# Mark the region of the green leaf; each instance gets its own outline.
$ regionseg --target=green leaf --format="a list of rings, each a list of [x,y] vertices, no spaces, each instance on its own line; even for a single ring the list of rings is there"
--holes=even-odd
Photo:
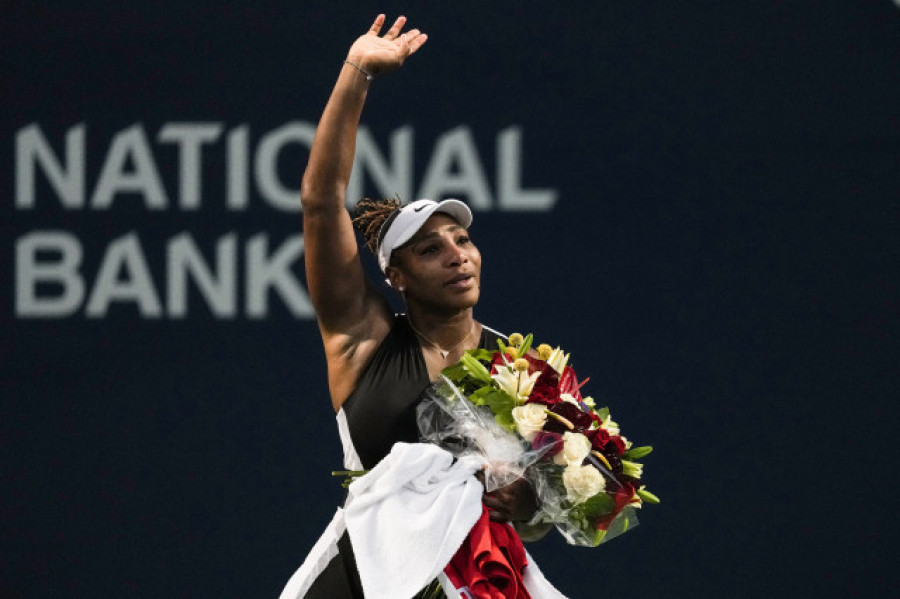
[[[637,493],[642,500],[647,503],[654,504],[659,504],[660,502],[659,498],[652,493],[643,488],[639,489]]]
[[[653,448],[650,446],[641,446],[639,447],[634,447],[623,453],[622,457],[629,460],[637,460],[651,453]]]
[[[606,493],[601,492],[573,508],[572,512],[585,519],[589,520],[611,513],[615,508],[615,500]]]
[[[497,424],[507,431],[511,433],[517,433],[517,426],[514,420],[510,414],[506,413],[500,413],[495,415],[495,420]]]
[[[469,396],[470,401],[475,405],[486,405],[486,397],[494,393],[503,393],[489,386],[483,386],[472,392]]]
[[[484,404],[490,407],[495,416],[500,413],[508,414],[511,419],[511,411],[516,405],[516,400],[503,391],[490,388],[490,392],[485,394],[483,398]]]
[[[480,361],[487,362],[491,362],[493,358],[495,351],[481,348],[477,349],[469,350],[468,349],[466,353],[470,355],[474,358]]]
[[[523,343],[520,347],[518,351],[518,357],[521,357],[527,354],[527,353],[531,347],[533,340],[533,334],[529,333],[524,339]]]
[[[606,407],[602,407],[604,408],[599,408],[595,410],[595,411],[600,418],[601,420],[605,421],[609,416],[609,409]]]
[[[494,352],[489,350],[479,349],[474,350],[469,350],[463,354],[458,362],[442,370],[442,374],[459,387],[472,387],[468,383],[472,380],[477,381],[482,384],[491,382],[489,370],[480,362],[484,361],[489,362],[492,360]]]
[[[471,376],[485,383],[491,383],[492,380],[488,371],[483,364],[469,354],[463,354],[460,361]]]
[[[511,413],[516,404],[516,400],[504,392],[498,389],[491,387],[481,387],[469,395],[469,399],[475,406],[487,406],[491,411],[497,423],[511,432],[515,432],[515,423]]]
[[[465,367],[461,362],[458,362],[453,365],[447,367],[442,370],[441,374],[449,379],[458,386],[468,374],[468,372]]]

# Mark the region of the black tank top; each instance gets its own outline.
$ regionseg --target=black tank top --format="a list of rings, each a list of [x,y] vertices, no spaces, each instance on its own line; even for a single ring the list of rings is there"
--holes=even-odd
[[[351,438],[364,467],[370,469],[386,456],[395,442],[418,442],[418,437],[415,410],[421,395],[431,382],[420,344],[405,315],[396,315],[394,325],[363,372],[354,390],[341,407],[345,413]],[[483,325],[479,348],[495,349],[501,336]]]

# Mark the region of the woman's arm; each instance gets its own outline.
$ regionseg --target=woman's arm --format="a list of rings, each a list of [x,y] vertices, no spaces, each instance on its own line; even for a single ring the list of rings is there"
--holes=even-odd
[[[301,187],[305,245],[306,276],[311,299],[317,313],[328,360],[333,399],[339,404],[346,395],[333,384],[353,374],[354,366],[361,344],[371,340],[380,341],[389,330],[390,314],[386,301],[366,280],[350,218],[345,205],[345,193],[353,163],[356,135],[370,80],[366,75],[377,76],[394,70],[425,43],[427,37],[415,29],[400,35],[406,19],[401,16],[383,36],[378,36],[386,18],[379,14],[367,33],[357,39],[351,47],[318,126]]]
[[[370,82],[363,71],[375,77],[397,68],[424,43],[427,37],[415,30],[399,35],[406,20],[401,16],[383,37],[378,35],[384,23],[384,15],[379,15],[367,33],[356,40],[350,49],[345,63],[319,123],[302,183],[301,194],[303,209],[307,280],[312,301],[317,311],[323,331],[342,333],[353,327],[370,311],[371,295],[367,288],[350,219],[345,207],[345,193],[353,163],[356,136],[362,110]]]

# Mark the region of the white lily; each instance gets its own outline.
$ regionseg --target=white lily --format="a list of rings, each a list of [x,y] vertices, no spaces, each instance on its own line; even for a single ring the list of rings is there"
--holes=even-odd
[[[552,350],[546,361],[555,371],[561,374],[567,365],[570,355],[565,353],[558,347]]]
[[[534,384],[540,375],[540,371],[530,374],[518,371],[509,366],[500,367],[496,373],[492,375],[492,379],[496,381],[501,390],[513,397],[518,401],[523,401],[529,397],[533,389]]]

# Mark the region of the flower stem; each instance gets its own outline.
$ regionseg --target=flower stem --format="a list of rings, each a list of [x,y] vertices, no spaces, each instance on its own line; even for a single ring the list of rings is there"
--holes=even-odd
[[[368,470],[348,470],[346,471],[332,471],[332,476],[358,477],[362,476],[368,473]]]

